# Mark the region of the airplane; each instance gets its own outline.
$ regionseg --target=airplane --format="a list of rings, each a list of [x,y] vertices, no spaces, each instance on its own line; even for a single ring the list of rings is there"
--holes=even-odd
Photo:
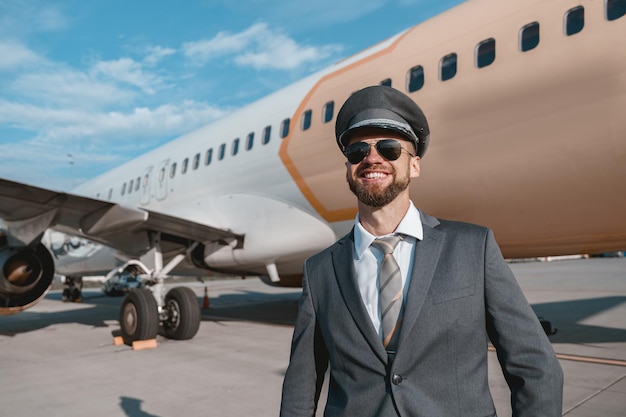
[[[71,298],[80,297],[80,277],[92,274],[120,275],[133,268],[140,271],[148,287],[130,292],[121,304],[120,324],[125,343],[155,337],[161,325],[167,338],[191,339],[199,327],[200,313],[196,295],[188,288],[178,286],[166,292],[164,281],[170,274],[199,276],[209,271],[260,277],[270,285],[301,286],[303,259],[327,247],[352,228],[357,205],[345,182],[344,160],[334,140],[334,122],[338,108],[354,92],[368,85],[384,84],[405,92],[419,104],[429,119],[432,143],[422,161],[422,176],[411,184],[411,195],[418,208],[440,217],[482,224],[493,229],[505,258],[521,258],[616,251],[626,249],[626,136],[626,120],[622,115],[626,102],[626,0],[515,0],[470,0],[248,105],[226,117],[167,143],[75,188],[70,194],[0,179],[0,216],[5,224],[0,239],[0,312],[9,315],[34,305],[46,294],[55,271],[69,277]],[[54,233],[75,237],[60,239]]]

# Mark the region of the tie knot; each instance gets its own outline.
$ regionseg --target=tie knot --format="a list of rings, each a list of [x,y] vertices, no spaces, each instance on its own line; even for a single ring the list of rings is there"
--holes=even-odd
[[[378,249],[382,251],[385,255],[393,253],[394,250],[397,245],[402,239],[402,235],[392,235],[387,237],[379,238],[375,239],[371,244],[373,246]]]

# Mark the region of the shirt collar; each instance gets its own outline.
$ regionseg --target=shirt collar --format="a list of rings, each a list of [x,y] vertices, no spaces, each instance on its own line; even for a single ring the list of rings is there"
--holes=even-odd
[[[423,227],[419,211],[411,201],[410,206],[405,215],[394,232],[413,237],[419,240],[423,240]],[[357,214],[355,221],[354,233],[355,251],[355,255],[357,259],[360,259],[365,251],[369,248],[371,244],[377,237],[373,235],[363,228],[359,220],[359,215]]]

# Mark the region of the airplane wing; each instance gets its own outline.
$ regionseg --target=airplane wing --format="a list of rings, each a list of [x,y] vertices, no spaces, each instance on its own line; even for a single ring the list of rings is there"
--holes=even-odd
[[[0,179],[0,217],[4,222],[8,231],[8,241],[11,246],[27,246],[39,240],[46,229],[51,228],[65,233],[83,237],[108,246],[133,256],[140,256],[152,248],[155,237],[160,233],[160,243],[165,244],[164,251],[187,247],[192,242],[220,242],[226,245],[236,240],[238,248],[243,245],[243,236],[232,232],[176,217],[136,207],[129,207],[111,202],[50,190],[8,180]]]

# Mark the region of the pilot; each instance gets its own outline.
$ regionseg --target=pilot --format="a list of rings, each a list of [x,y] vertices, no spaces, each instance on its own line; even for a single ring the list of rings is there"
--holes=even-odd
[[[347,100],[338,113],[335,130],[338,147],[345,157],[346,179],[357,200],[358,211],[352,231],[330,247],[308,259],[304,266],[303,289],[292,341],[290,362],[284,379],[280,415],[284,417],[314,416],[326,372],[330,366],[330,379],[324,415],[370,417],[409,416],[447,417],[454,416],[495,416],[496,412],[488,386],[488,341],[493,345],[510,391],[513,417],[558,417],[562,411],[563,372],[548,339],[501,254],[491,230],[482,226],[434,218],[416,207],[409,196],[409,183],[420,176],[421,162],[429,143],[429,125],[423,112],[408,96],[390,87],[374,86],[358,91]]]

